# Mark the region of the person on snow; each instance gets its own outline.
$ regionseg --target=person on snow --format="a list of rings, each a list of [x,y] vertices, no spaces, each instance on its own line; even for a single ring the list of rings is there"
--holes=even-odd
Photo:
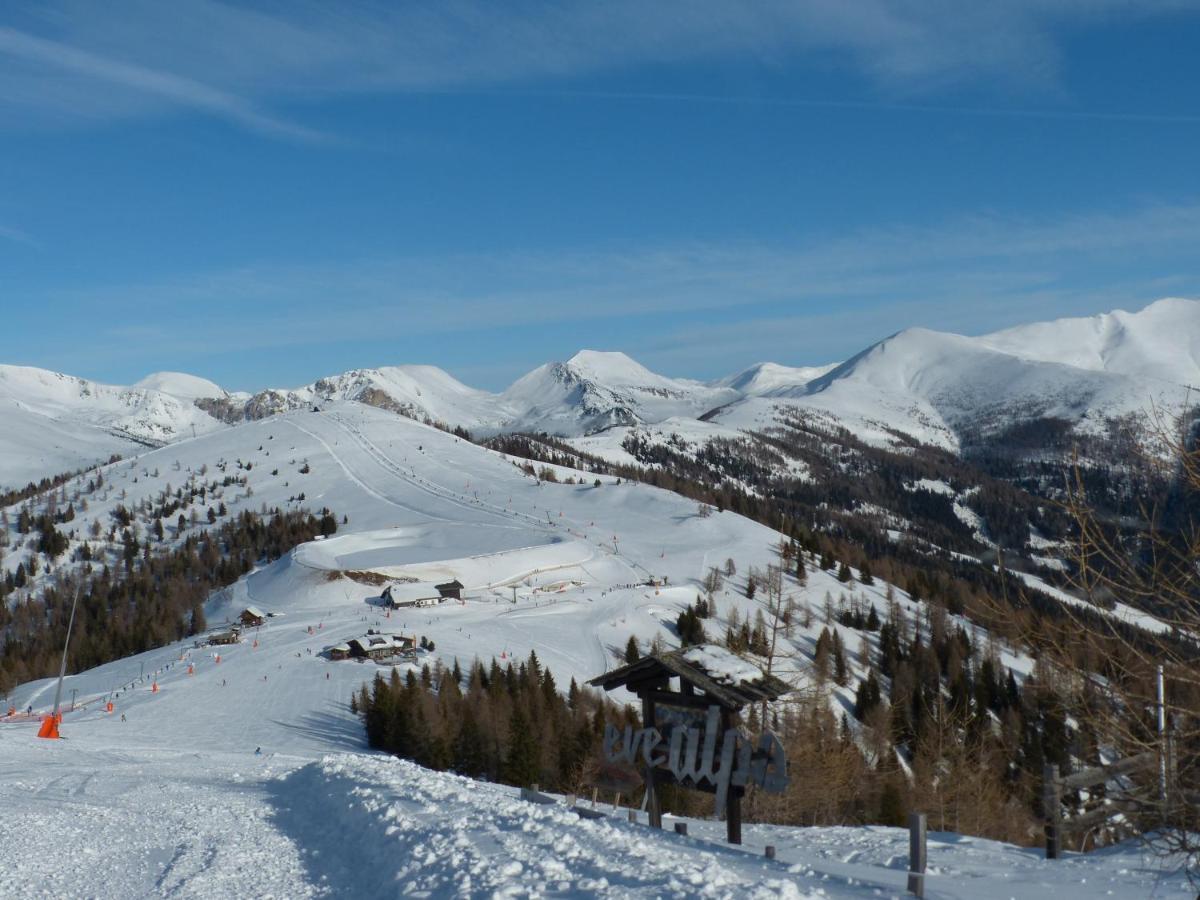
[[[257,756],[261,756],[262,754],[261,747],[256,747],[255,754]]]

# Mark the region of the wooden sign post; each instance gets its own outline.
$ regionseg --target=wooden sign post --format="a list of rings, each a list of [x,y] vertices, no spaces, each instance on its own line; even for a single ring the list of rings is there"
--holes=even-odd
[[[670,783],[715,794],[715,813],[726,820],[728,842],[741,844],[741,797],[751,782],[770,792],[780,792],[787,786],[786,758],[781,743],[770,733],[761,734],[756,747],[737,726],[738,713],[748,704],[776,699],[791,689],[787,685],[716,645],[701,645],[649,656],[589,681],[610,691],[624,686],[642,700],[642,729],[607,727],[603,745],[606,766],[619,767],[627,773],[639,772],[646,792],[646,805],[650,826],[662,828],[660,786]]]

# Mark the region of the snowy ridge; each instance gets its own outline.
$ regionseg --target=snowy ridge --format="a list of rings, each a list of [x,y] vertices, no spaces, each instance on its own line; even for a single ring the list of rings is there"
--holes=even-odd
[[[1200,386],[1200,302],[1175,298],[1156,301],[1135,314],[1121,310],[1092,317],[1060,319],[1052,322],[1030,324],[986,335],[977,340],[985,346],[1029,360],[1060,363],[1082,369],[1161,380],[1178,385]]]
[[[542,364],[499,394],[471,388],[437,367],[414,365],[351,370],[293,389],[268,389],[252,395],[230,393],[209,381],[180,373],[155,373],[131,388],[107,386],[43,370],[0,365],[0,485],[11,485],[85,465],[130,448],[130,442],[161,444],[212,428],[352,399],[412,418],[466,428],[479,437],[505,432],[544,432],[578,440],[616,431],[593,450],[616,460],[625,429],[679,423],[673,430],[713,431],[732,437],[742,430],[771,428],[796,413],[849,429],[871,443],[893,444],[899,435],[955,451],[961,443],[1024,421],[1054,418],[1084,432],[1103,433],[1112,423],[1143,416],[1155,404],[1169,413],[1178,410],[1200,380],[1200,301],[1166,298],[1141,310],[1022,326],[977,338],[915,328],[888,337],[837,366],[791,367],[764,362],[726,378],[706,383],[657,375],[623,353],[583,350],[567,361]],[[71,447],[71,433],[80,435],[78,448]]]
[[[1096,317],[1027,326],[976,338],[916,328],[906,330],[877,343],[801,387],[768,392],[764,397],[748,398],[719,411],[711,420],[736,428],[765,428],[781,414],[797,411],[824,416],[872,442],[890,443],[889,430],[899,431],[925,443],[957,451],[964,436],[986,434],[1024,421],[1054,418],[1086,431],[1102,431],[1109,422],[1146,415],[1155,404],[1168,412],[1181,410],[1189,395],[1189,385],[1200,382],[1200,301],[1163,300],[1137,313],[1117,312]]]
[[[126,454],[146,446],[156,446],[221,427],[220,423],[194,405],[190,397],[175,396],[153,387],[117,387],[36,368],[0,365],[0,487],[15,486],[107,459],[111,454]],[[147,382],[194,390],[210,383],[187,376],[152,376]]]

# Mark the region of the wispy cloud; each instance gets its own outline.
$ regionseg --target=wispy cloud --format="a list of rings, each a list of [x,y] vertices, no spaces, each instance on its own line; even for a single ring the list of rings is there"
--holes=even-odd
[[[41,247],[38,243],[24,231],[13,227],[0,224],[0,239],[22,244],[32,247]]]
[[[768,356],[794,364],[831,361],[901,328],[916,325],[975,333],[1060,314],[1093,312],[1125,304],[1137,306],[1166,294],[1200,294],[1200,204],[1074,215],[1051,220],[1023,220],[994,216],[963,217],[937,226],[869,229],[818,242],[671,245],[654,248],[606,248],[568,253],[484,254],[250,266],[150,284],[127,284],[46,298],[56,308],[103,309],[116,321],[137,317],[157,335],[141,349],[122,345],[121,354],[146,353],[148,358],[358,344],[404,339],[408,348],[456,335],[478,344],[487,331],[553,329],[559,341],[581,346],[594,342],[597,332],[682,374],[706,375],[705,367],[732,367]],[[552,350],[526,339],[521,342],[526,363]]]
[[[893,96],[976,78],[1050,85],[1057,83],[1061,31],[1100,20],[1141,18],[1194,5],[1187,0],[1014,0],[1004,3],[886,2],[882,0],[682,0],[591,2],[451,0],[441,3],[294,3],[247,7],[202,0],[128,0],[109,5],[59,0],[0,14],[11,21],[0,30],[0,107],[61,117],[135,115],[179,107],[208,112],[262,132],[287,137],[312,137],[308,130],[268,110],[277,105],[355,92],[443,90],[520,86],[640,66],[729,59],[756,60],[767,68],[810,54],[861,74]],[[758,102],[755,98],[709,98],[705,101]]]
[[[6,27],[0,27],[0,54],[76,74],[97,84],[101,90],[113,87],[124,88],[177,105],[214,114],[255,130],[287,137],[314,140],[323,137],[316,132],[282,120],[259,111],[249,102],[237,96],[192,79],[134,64],[110,59],[57,42],[43,39]]]

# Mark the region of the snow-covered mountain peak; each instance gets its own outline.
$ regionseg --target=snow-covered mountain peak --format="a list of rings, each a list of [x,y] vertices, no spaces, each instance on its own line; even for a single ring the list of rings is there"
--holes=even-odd
[[[210,380],[185,373],[166,371],[149,374],[132,386],[137,389],[152,390],[171,395],[175,397],[192,400],[202,398],[220,398],[228,396],[228,392]]]
[[[566,366],[590,379],[610,385],[659,386],[668,384],[674,386],[676,381],[657,374],[646,368],[626,354],[618,351],[598,351],[585,349],[578,352],[566,362]]]
[[[1015,327],[977,338],[979,344],[1025,359],[1061,363],[1082,369],[1158,379],[1180,385],[1200,386],[1200,301],[1180,298],[1164,298],[1136,312],[1120,310],[1089,317],[1067,318]]]
[[[808,383],[837,367],[837,363],[822,366],[802,367],[790,367],[771,362],[761,362],[733,375],[713,382],[713,386],[729,388],[747,395],[770,395],[782,392],[802,392]]]

